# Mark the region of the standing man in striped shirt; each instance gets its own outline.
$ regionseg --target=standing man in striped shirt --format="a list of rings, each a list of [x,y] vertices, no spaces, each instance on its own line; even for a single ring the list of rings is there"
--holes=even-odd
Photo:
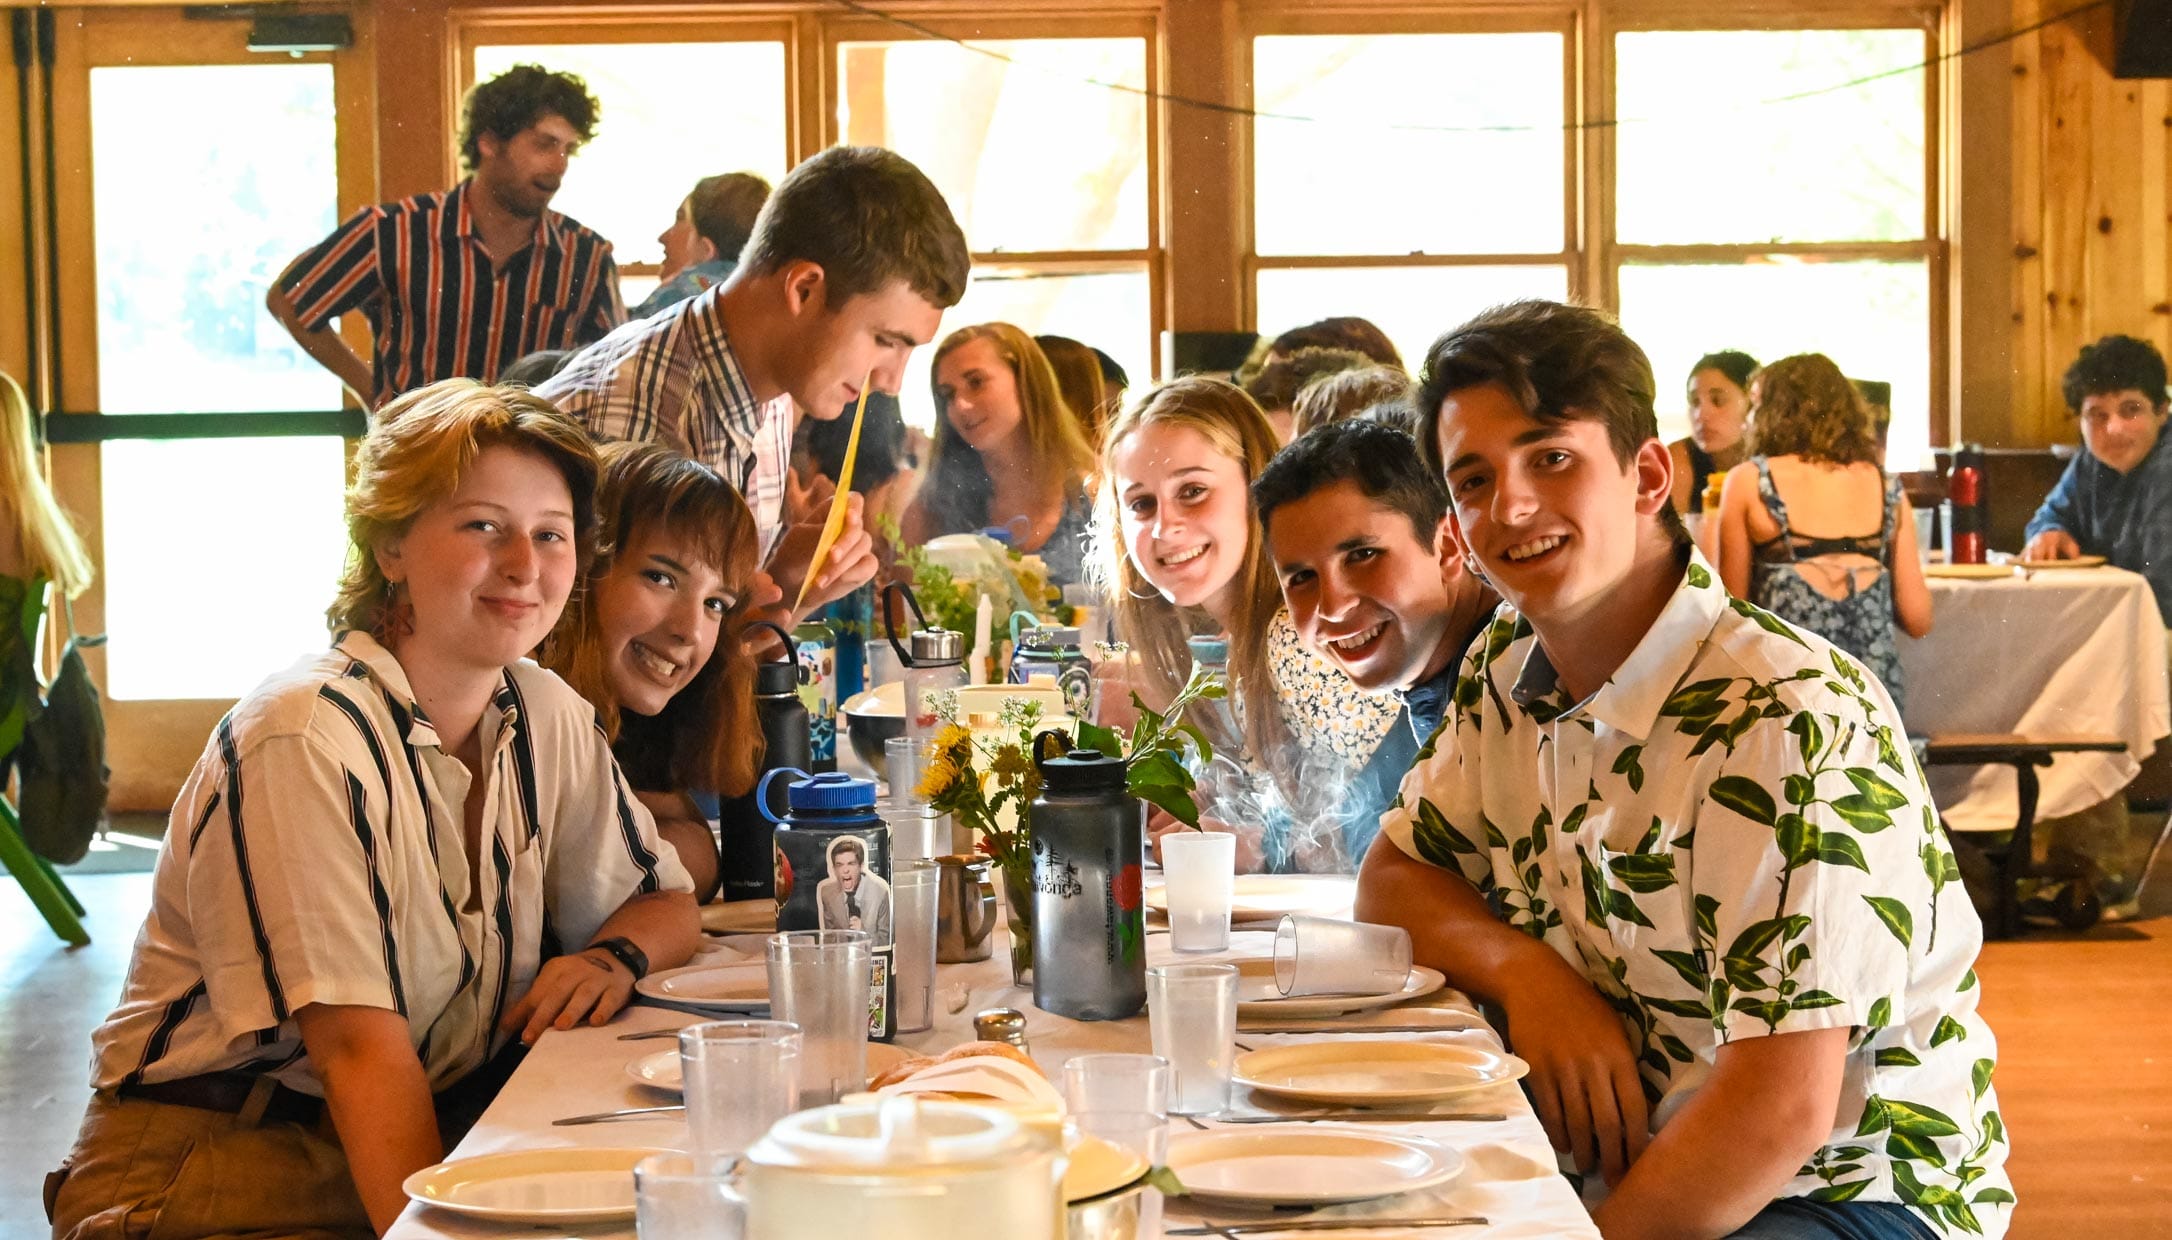
[[[811,605],[840,597],[873,577],[876,563],[858,495],[849,500],[846,529],[821,566],[810,563],[830,494],[820,489],[806,499],[814,518],[790,525],[785,503],[796,414],[834,420],[859,398],[864,383],[895,393],[911,350],[934,339],[943,312],[963,297],[971,267],[966,240],[938,189],[911,162],[882,147],[832,147],[805,160],[783,179],[760,211],[737,268],[725,283],[620,329],[576,357],[536,390],[602,439],[664,441],[714,469],[741,490],[754,516],[768,574],[788,600],[797,596],[803,578],[812,574]],[[764,600],[771,591],[758,582],[753,598]]]
[[[372,410],[398,394],[450,376],[492,381],[510,362],[537,350],[576,348],[602,338],[626,319],[609,241],[549,207],[575,151],[594,135],[599,105],[579,77],[522,64],[470,90],[463,110],[462,153],[471,175],[452,189],[365,208],[286,268],[267,295],[267,308],[311,357],[331,371]],[[358,310],[370,321],[374,361],[365,364],[331,327],[333,317]]]

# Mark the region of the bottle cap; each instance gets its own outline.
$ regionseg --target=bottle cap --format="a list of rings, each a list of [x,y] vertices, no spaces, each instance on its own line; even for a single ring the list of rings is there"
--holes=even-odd
[[[825,810],[872,809],[875,803],[875,782],[839,772],[829,772],[789,784],[787,791],[788,803],[791,810]]]
[[[939,628],[931,628],[912,631],[910,640],[911,660],[914,667],[962,663],[965,653],[964,636],[961,632]]]
[[[1039,763],[1046,787],[1051,790],[1071,792],[1088,792],[1124,789],[1127,765],[1122,758],[1107,755],[1095,749],[1083,748],[1047,758]]]
[[[1229,643],[1224,636],[1193,636],[1188,638],[1188,643],[1194,662],[1211,666],[1227,664],[1229,655]]]

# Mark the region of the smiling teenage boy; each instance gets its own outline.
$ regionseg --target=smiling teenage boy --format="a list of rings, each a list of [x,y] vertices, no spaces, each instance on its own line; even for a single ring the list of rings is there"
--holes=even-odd
[[[1278,453],[1251,488],[1292,623],[1302,644],[1337,666],[1360,690],[1394,693],[1403,706],[1407,729],[1381,743],[1366,771],[1384,776],[1390,793],[1443,716],[1461,657],[1498,599],[1465,565],[1463,551],[1446,519],[1447,497],[1439,475],[1420,460],[1411,436],[1389,426],[1355,419],[1312,429]]]
[[[1894,1237],[2004,1233],[2013,1198],[2004,1174],[2005,1136],[1990,1086],[1994,1040],[1975,1010],[1980,929],[1889,699],[1877,682],[1828,643],[1727,595],[1688,544],[1670,503],[1671,462],[1656,433],[1651,367],[1640,349],[1598,311],[1525,301],[1490,310],[1435,343],[1421,378],[1419,449],[1448,482],[1451,520],[1506,604],[1474,643],[1437,745],[1421,754],[1360,873],[1358,917],[1408,927],[1419,959],[1500,1008],[1554,1146],[1611,1186],[1593,1212],[1605,1236]]]

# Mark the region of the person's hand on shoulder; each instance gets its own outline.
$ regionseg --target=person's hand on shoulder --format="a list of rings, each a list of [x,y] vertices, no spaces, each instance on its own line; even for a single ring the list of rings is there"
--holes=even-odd
[[[2024,559],[2039,560],[2061,560],[2077,558],[2083,554],[2078,543],[2067,531],[2055,527],[2044,530],[2028,541],[2023,553]]]
[[[1593,986],[1565,964],[1530,972],[1503,1000],[1513,1052],[1531,1066],[1528,1088],[1540,1119],[1557,1152],[1569,1154],[1583,1173],[1599,1170],[1609,1185],[1618,1182],[1649,1142],[1647,1103],[1621,1017]]]

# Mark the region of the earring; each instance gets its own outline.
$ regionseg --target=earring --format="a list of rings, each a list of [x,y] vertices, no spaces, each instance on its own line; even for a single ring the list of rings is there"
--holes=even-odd
[[[385,647],[414,633],[412,606],[403,600],[399,584],[388,579],[385,584],[384,599],[379,608],[377,621],[371,633]]]

